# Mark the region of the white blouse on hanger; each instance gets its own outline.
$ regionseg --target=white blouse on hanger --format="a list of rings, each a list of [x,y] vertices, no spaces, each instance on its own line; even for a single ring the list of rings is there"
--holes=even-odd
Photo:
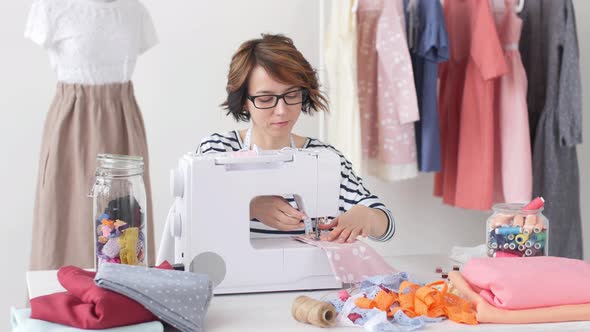
[[[25,36],[48,50],[52,67],[56,73],[58,81],[68,83],[91,84],[104,84],[130,81],[135,67],[137,57],[158,42],[152,20],[146,8],[138,0],[117,0],[107,1],[85,0],[35,0],[30,11],[25,32]]]
[[[352,0],[343,1],[339,0],[328,1],[330,15],[325,33],[324,58],[328,81],[328,93],[332,112],[327,115],[327,133],[328,143],[336,147],[351,161],[355,172],[362,175],[362,166],[363,162],[361,146],[362,144],[357,84],[357,59],[356,55],[357,49],[356,8],[357,4]]]

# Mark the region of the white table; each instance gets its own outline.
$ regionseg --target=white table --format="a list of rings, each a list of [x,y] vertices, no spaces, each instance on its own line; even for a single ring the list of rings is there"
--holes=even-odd
[[[293,299],[300,295],[306,295],[319,299],[326,295],[335,295],[335,291],[314,291],[312,292],[287,292],[215,296],[207,314],[205,332],[226,331],[254,331],[258,332],[271,331],[331,331],[336,332],[353,331],[360,332],[364,329],[346,327],[339,327],[326,330],[297,322],[291,317],[291,307]],[[576,322],[549,324],[506,325],[484,324],[473,326],[459,324],[449,321],[427,325],[422,331],[459,332],[465,331],[482,332],[496,332],[521,331],[526,332],[549,331],[590,331],[590,322]],[[435,273],[435,269],[438,265],[447,271],[451,270],[454,263],[444,256],[436,255],[414,255],[412,256],[399,256],[385,258],[389,263],[400,271],[407,271],[416,279],[425,282],[436,280],[440,278],[440,274]],[[56,271],[38,271],[27,273],[27,283],[31,298],[64,290],[57,281]]]

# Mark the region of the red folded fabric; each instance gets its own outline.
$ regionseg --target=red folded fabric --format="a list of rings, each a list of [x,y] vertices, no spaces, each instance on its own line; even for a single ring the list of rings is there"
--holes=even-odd
[[[103,329],[135,324],[157,320],[159,319],[141,304],[122,295],[96,286],[94,282],[95,272],[86,271],[75,266],[66,266],[59,269],[58,274],[58,280],[67,291],[38,297],[31,299],[31,318],[38,319],[83,329]],[[173,269],[169,263],[165,262],[156,268],[167,269]]]

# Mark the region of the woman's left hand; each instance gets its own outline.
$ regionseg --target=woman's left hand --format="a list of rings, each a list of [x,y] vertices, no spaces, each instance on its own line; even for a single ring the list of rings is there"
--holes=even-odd
[[[365,237],[368,235],[373,233],[372,227],[378,221],[374,219],[379,217],[375,212],[385,215],[379,211],[362,205],[355,205],[349,210],[335,218],[330,224],[320,225],[319,229],[327,229],[334,228],[331,232],[326,235],[322,236],[321,240],[334,241],[340,243],[350,242],[349,243],[355,242],[359,235]]]

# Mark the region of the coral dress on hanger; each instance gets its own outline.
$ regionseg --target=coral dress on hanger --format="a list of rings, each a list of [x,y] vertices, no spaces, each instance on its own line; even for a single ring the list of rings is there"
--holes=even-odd
[[[442,195],[445,203],[468,209],[487,210],[493,205],[494,179],[494,80],[507,72],[507,68],[502,48],[497,33],[492,11],[488,1],[446,1],[445,6],[445,14],[451,49],[451,58],[447,65],[443,66],[441,76],[441,94],[439,99],[441,111],[441,129],[443,156],[442,174],[437,176],[435,184],[435,194]]]

